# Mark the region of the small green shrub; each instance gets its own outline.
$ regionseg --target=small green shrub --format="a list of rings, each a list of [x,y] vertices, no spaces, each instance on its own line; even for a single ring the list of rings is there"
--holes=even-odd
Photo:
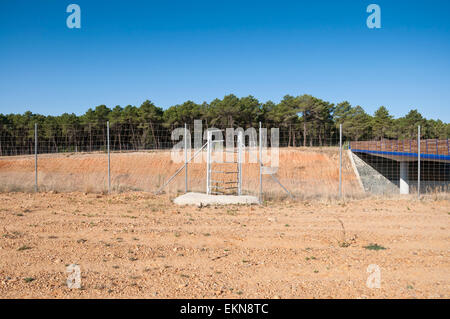
[[[364,247],[365,249],[372,250],[377,250],[375,251],[381,250],[385,250],[386,248],[382,246],[375,243],[375,244],[372,243]]]

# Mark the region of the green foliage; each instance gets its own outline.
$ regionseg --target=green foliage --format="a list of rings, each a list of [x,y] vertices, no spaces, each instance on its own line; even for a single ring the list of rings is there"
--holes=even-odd
[[[343,124],[343,130],[348,137],[352,140],[359,141],[357,140],[369,139],[373,137],[371,133],[372,129],[370,123],[371,125],[371,117],[365,112],[361,106],[357,106],[350,109],[348,116],[345,122],[345,127]]]
[[[429,129],[427,124],[427,120],[423,118],[421,114],[415,109],[410,111],[407,115],[396,120],[396,125],[397,131],[395,135],[399,138],[403,138],[408,139],[417,137],[417,128],[420,124],[422,128],[421,131],[421,136],[425,138],[427,136]]]
[[[35,280],[35,278],[31,277],[27,277],[23,279],[25,281],[23,282],[29,283]]]
[[[271,101],[263,103],[251,95],[240,98],[230,93],[221,99],[215,99],[209,103],[198,104],[190,100],[170,107],[164,110],[149,100],[144,101],[139,107],[128,105],[124,107],[118,105],[111,109],[104,104],[89,109],[81,116],[67,113],[57,116],[44,116],[27,111],[23,114],[0,114],[0,155],[14,155],[32,153],[34,149],[34,124],[38,124],[38,138],[43,152],[80,151],[104,150],[106,143],[106,122],[109,121],[112,147],[116,149],[145,149],[166,147],[171,144],[170,131],[187,123],[191,125],[195,119],[200,119],[209,127],[241,127],[245,129],[258,126],[258,122],[262,122],[264,127],[269,128],[276,127],[280,128],[280,140],[284,141],[283,146],[318,146],[327,145],[338,140],[339,124],[343,125],[344,140],[416,139],[417,133],[417,125],[421,125],[422,138],[431,138],[445,139],[450,136],[450,124],[437,120],[427,120],[415,109],[404,116],[396,119],[391,115],[386,107],[382,106],[371,116],[360,106],[353,106],[346,100],[336,105],[307,94],[296,96],[286,95],[278,104]],[[2,145],[2,141],[6,141],[7,145]]]
[[[390,115],[388,110],[382,105],[375,113],[372,119],[372,136],[376,139],[381,140],[381,139],[393,137],[393,133],[394,127],[393,117]]]
[[[378,251],[379,250],[386,250],[386,248],[382,246],[375,243],[376,244],[371,243],[373,244],[370,244],[364,247],[365,249]]]

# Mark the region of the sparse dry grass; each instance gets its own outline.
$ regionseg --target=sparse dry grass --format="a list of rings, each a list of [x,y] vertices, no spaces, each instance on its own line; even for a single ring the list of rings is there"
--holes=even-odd
[[[290,148],[280,149],[280,167],[276,177],[299,199],[329,198],[336,198],[338,192],[339,164],[338,149],[333,147],[327,148]],[[81,154],[72,154],[45,154],[39,156],[38,167],[38,182],[40,191],[51,191],[68,192],[72,191],[95,192],[101,192],[107,190],[107,160],[106,155],[101,153]],[[155,191],[183,164],[172,162],[169,151],[147,151],[149,152],[115,153],[111,154],[111,165],[112,187],[115,192],[138,191]],[[22,156],[18,157],[0,157],[0,191],[32,191],[34,187],[34,156]],[[343,171],[343,192],[348,197],[357,198],[363,195],[358,185],[349,160],[344,152]],[[248,194],[256,194],[259,186],[259,165],[248,163],[248,153],[243,168],[243,191]],[[205,163],[189,163],[189,186],[191,191],[204,191],[206,180],[206,173]],[[263,188],[265,198],[270,200],[285,197],[284,191],[267,175],[263,176]],[[184,191],[184,171],[165,189],[166,193],[173,195]],[[218,170],[223,169],[225,165],[216,165]],[[230,180],[229,176],[220,180]]]

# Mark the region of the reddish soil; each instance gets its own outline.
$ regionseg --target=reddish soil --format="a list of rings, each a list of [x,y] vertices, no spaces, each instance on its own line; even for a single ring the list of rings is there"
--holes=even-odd
[[[326,148],[292,148],[280,149],[279,170],[276,175],[281,182],[294,194],[303,199],[322,197],[323,198],[332,198],[337,196],[339,181],[339,154],[337,148],[328,147]],[[49,191],[53,190],[61,192],[73,191],[92,192],[101,192],[107,190],[107,155],[102,153],[84,154],[66,153],[68,154],[47,154],[39,155],[38,166],[38,182],[40,191]],[[152,151],[150,152],[116,153],[111,154],[111,179],[113,191],[145,191],[154,192],[173,174],[181,167],[183,163],[175,163],[171,158],[170,151]],[[7,191],[29,191],[34,189],[35,178],[34,173],[34,156],[22,156],[20,157],[0,157],[0,190]],[[362,197],[362,192],[352,168],[346,152],[344,152],[343,161],[343,193],[349,197]],[[249,163],[247,153],[246,162],[243,166],[243,191],[247,194],[256,195],[259,188],[259,164]],[[206,163],[194,163],[189,164],[189,187],[191,191],[204,192],[206,181]],[[263,184],[265,198],[276,198],[286,196],[284,192],[269,176],[265,174]],[[174,194],[184,190],[184,171],[164,191]]]
[[[134,192],[110,195],[75,193],[30,193],[0,193],[0,297],[5,298],[108,298],[112,297],[175,298],[421,298],[450,298],[450,254],[449,249],[450,205],[448,198],[437,196],[418,201],[408,198],[386,200],[372,199],[346,201],[304,201],[295,203],[286,201],[269,202],[263,206],[179,207],[172,204],[168,195],[155,196],[140,192]],[[78,264],[81,269],[81,289],[69,289],[66,284],[67,277],[66,268],[68,264]],[[381,272],[381,288],[367,288],[366,283],[369,274],[366,270],[370,264],[377,264]],[[367,246],[386,249],[370,250]]]

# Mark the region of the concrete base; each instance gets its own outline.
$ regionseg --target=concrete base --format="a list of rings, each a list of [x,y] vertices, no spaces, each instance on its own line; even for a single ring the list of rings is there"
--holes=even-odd
[[[359,185],[362,192],[365,192],[365,189],[363,184],[357,167],[354,159],[352,151],[350,149],[346,151],[351,164],[352,168],[354,172]]]
[[[399,182],[400,194],[409,194],[409,180],[408,175],[409,163],[407,162],[400,162],[400,180]]]
[[[243,204],[258,204],[259,202],[257,197],[251,196],[222,195],[209,195],[202,193],[195,193],[191,192],[180,196],[174,199],[174,203],[178,205],[195,205],[199,206],[212,205],[220,205]]]
[[[351,152],[355,165],[356,171],[358,176],[359,175],[364,188],[365,192],[375,194],[398,194],[399,190],[399,187],[370,165],[367,163],[355,153]]]

